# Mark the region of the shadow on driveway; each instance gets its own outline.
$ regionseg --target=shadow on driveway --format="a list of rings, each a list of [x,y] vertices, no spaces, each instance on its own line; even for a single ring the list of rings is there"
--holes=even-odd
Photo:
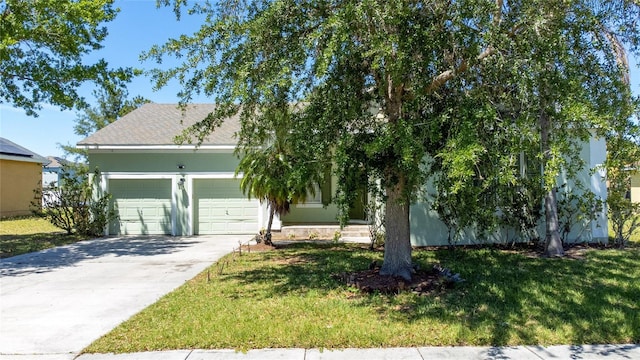
[[[21,255],[0,260],[0,276],[20,276],[47,272],[61,268],[74,266],[79,262],[113,256],[117,257],[126,256],[152,256],[173,253],[201,241],[196,238],[186,238],[163,236],[138,236],[134,237],[102,238],[92,240],[82,241],[73,244]]]

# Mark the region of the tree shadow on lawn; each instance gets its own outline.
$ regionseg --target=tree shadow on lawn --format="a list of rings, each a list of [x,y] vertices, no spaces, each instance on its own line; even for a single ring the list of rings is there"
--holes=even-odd
[[[467,330],[475,333],[482,332],[481,340],[492,345],[507,345],[516,341],[522,344],[554,343],[559,339],[567,339],[573,344],[640,342],[640,273],[638,269],[640,251],[594,251],[587,253],[584,260],[548,258],[532,258],[496,250],[475,251],[437,251],[435,255],[438,261],[449,264],[467,280],[463,287],[446,295],[451,304],[456,304],[456,312],[448,311],[450,321],[463,321]],[[408,319],[414,320],[422,315],[415,314]]]
[[[381,262],[383,253],[378,251],[369,251],[367,245],[320,242],[302,242],[283,245],[275,243],[278,250],[260,253],[260,267],[224,274],[223,265],[217,269],[222,270],[222,280],[231,280],[237,282],[241,285],[260,290],[249,294],[253,298],[259,301],[281,296],[287,296],[292,294],[301,295],[313,290],[328,292],[338,289],[344,289],[349,287],[336,275],[368,269],[373,261]],[[361,297],[367,297],[364,293]]]
[[[388,319],[409,324],[431,319],[457,329],[459,340],[474,345],[551,344],[559,341],[575,344],[640,342],[640,250],[619,251],[611,250],[588,252],[584,260],[535,258],[498,250],[459,250],[414,250],[414,261],[425,268],[439,263],[457,273],[466,281],[458,286],[427,296],[408,294],[387,297],[389,305],[381,310]],[[259,268],[231,275],[236,281],[261,285],[264,290],[255,296],[269,298],[317,290],[328,292],[337,289],[345,289],[346,285],[330,275],[367,269],[372,260],[380,261],[382,253],[368,251],[363,247],[341,244],[296,244],[291,246],[292,253],[272,252],[262,255],[267,261]],[[369,295],[361,294],[353,306],[380,306],[380,295]]]
[[[276,246],[281,250],[293,250],[291,254],[286,254],[279,250],[264,252],[260,255],[265,265],[253,270],[245,271],[227,276],[241,283],[252,285],[261,284],[265,285],[266,291],[260,293],[260,297],[268,298],[293,293],[303,293],[313,289],[330,290],[340,288],[345,285],[337,281],[329,275],[340,272],[366,269],[373,259],[380,258],[380,254],[366,251],[366,245],[352,245],[315,242],[317,243],[298,243]]]
[[[150,256],[173,253],[202,240],[174,238],[167,236],[137,236],[133,237],[103,238],[81,241],[68,245],[51,248],[36,252],[24,254],[0,260],[0,276],[22,276],[31,274],[47,272],[66,267],[76,266],[79,262],[109,256]]]

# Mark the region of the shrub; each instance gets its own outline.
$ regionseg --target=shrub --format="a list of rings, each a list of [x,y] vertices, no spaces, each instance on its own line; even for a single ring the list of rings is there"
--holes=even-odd
[[[64,230],[69,234],[75,233],[90,236],[100,236],[104,234],[104,230],[108,223],[117,217],[115,211],[109,208],[110,194],[101,194],[99,188],[100,172],[96,169],[93,174],[93,178],[98,180],[92,183],[88,168],[81,166],[68,166],[63,168],[60,183],[53,183],[48,186],[36,191],[35,200],[32,204],[34,214],[45,218],[54,225]]]

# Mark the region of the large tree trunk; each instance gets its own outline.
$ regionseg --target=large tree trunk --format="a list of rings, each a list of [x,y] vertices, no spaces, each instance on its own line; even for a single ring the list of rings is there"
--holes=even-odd
[[[544,199],[546,236],[544,253],[548,256],[564,256],[564,252],[559,230],[559,225],[555,185],[545,183],[546,192]],[[541,150],[543,154],[545,168],[551,158],[551,148],[550,143],[551,121],[543,108],[539,117],[539,122],[541,138]]]
[[[386,226],[384,259],[380,274],[385,275],[399,276],[410,282],[413,270],[411,254],[412,250],[410,240],[409,203],[406,198],[404,177],[400,176],[400,179],[397,184],[386,187],[387,197],[385,212],[385,222]]]
[[[559,230],[559,225],[557,209],[556,190],[553,188],[545,194],[544,202],[545,208],[546,238],[545,243],[545,255],[550,256],[563,256],[564,254],[563,246]]]
[[[380,275],[388,275],[401,277],[410,282],[413,271],[411,254],[412,250],[410,239],[409,201],[406,176],[393,164],[388,164],[385,173],[385,187],[387,199],[385,206],[385,247],[383,264],[380,270]],[[392,75],[388,72],[385,76],[386,80],[386,112],[389,123],[392,127],[398,126],[398,122],[402,117],[402,99],[404,88],[402,83],[395,84]]]

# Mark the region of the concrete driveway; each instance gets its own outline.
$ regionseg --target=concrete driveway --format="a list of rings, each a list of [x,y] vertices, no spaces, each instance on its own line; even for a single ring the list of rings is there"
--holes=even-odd
[[[210,236],[181,238],[148,236],[98,239],[0,260],[0,357],[28,358],[28,355],[46,355],[51,359],[72,359],[86,346],[122,322],[190,279],[224,255],[238,247],[239,241],[246,242],[251,236]]]

